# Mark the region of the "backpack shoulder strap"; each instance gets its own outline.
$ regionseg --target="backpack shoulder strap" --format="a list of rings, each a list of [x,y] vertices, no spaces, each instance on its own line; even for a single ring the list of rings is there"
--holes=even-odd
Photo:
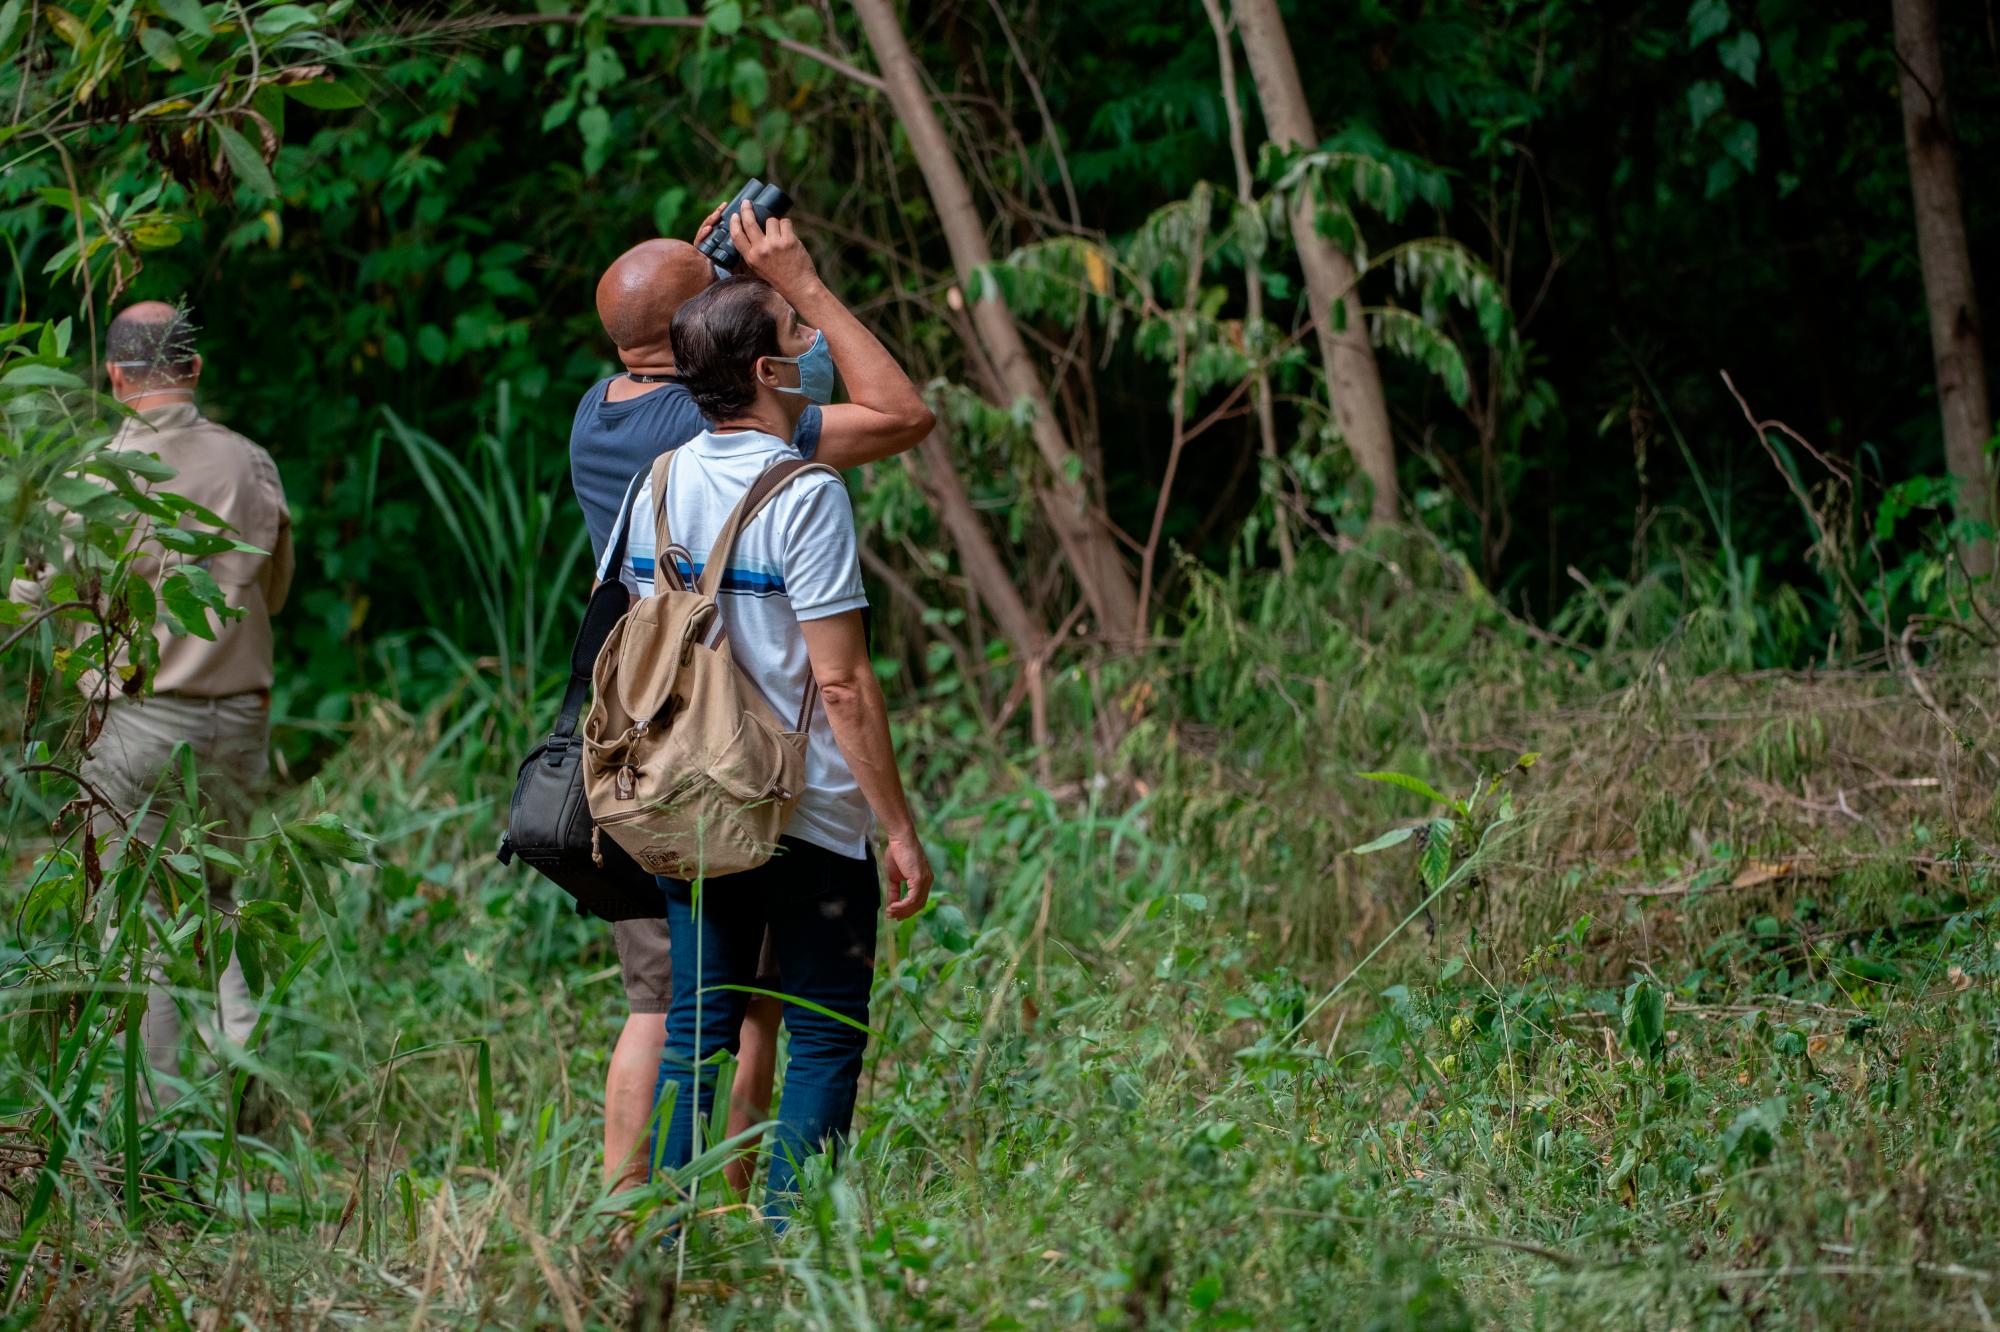
[[[774,463],[762,472],[729,515],[709,552],[700,583],[701,594],[713,598],[719,593],[726,566],[742,530],[763,510],[781,489],[801,475],[816,471],[839,477],[839,473],[828,465],[798,458],[790,458]]]
[[[709,554],[700,585],[701,592],[712,600],[719,592],[726,567],[742,529],[764,509],[781,489],[802,475],[816,471],[825,473],[839,479],[839,471],[825,464],[794,457],[774,463],[759,476],[730,515]],[[819,699],[820,692],[817,680],[809,668],[807,684],[793,731],[800,734],[807,731]]]
[[[591,681],[594,663],[615,624],[627,608],[629,595],[621,579],[639,478],[636,474],[630,483],[604,566],[608,573],[591,594],[572,649],[569,676],[552,737],[573,737]]]
[[[655,512],[655,562],[654,581],[656,590],[663,584],[676,590],[684,590],[678,567],[672,556],[672,541],[669,522],[667,500],[674,460],[680,449],[675,448],[660,455],[653,463],[651,472],[652,496]]]

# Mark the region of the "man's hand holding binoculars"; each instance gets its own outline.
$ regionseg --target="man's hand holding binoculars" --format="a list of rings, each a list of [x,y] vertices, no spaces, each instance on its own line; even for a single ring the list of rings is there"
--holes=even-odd
[[[732,244],[748,269],[768,282],[797,309],[802,297],[809,301],[819,283],[815,264],[788,218],[774,217],[761,226],[750,203],[744,201],[737,214],[727,220]],[[693,239],[698,248],[722,221],[724,205],[720,205],[705,218]]]
[[[747,202],[729,222],[732,241],[748,268],[768,282],[797,309],[819,283],[816,266],[788,218],[774,218],[761,227]]]
[[[843,469],[886,458],[913,446],[930,432],[935,421],[916,388],[878,339],[845,307],[819,277],[815,263],[789,220],[766,206],[762,223],[748,187],[733,201],[740,207],[725,220],[726,203],[710,214],[696,234],[695,243],[701,249],[717,227],[726,225],[730,258],[769,283],[793,308],[801,322],[821,332],[850,400],[823,409],[818,458]],[[773,187],[766,187],[763,199],[774,194],[787,210],[791,202]]]

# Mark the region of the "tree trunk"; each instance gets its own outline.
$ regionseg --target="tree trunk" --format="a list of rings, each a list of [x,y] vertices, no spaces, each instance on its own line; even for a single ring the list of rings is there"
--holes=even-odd
[[[955,544],[964,574],[994,617],[1018,660],[1025,662],[1042,652],[1049,633],[1017,589],[1007,564],[970,501],[955,470],[948,445],[941,434],[934,430],[906,460],[911,463],[913,474]]]
[[[1371,521],[1394,524],[1398,515],[1398,488],[1394,445],[1382,385],[1356,288],[1357,272],[1353,260],[1316,229],[1317,203],[1310,190],[1302,190],[1289,213],[1290,227],[1304,272],[1334,417],[1357,465],[1373,484]],[[1232,0],[1270,139],[1281,146],[1316,146],[1319,142],[1276,0]],[[1344,306],[1344,318],[1337,329],[1329,314],[1336,300]]]
[[[1045,752],[1050,742],[1046,703],[1045,670],[1051,644],[1049,631],[1021,594],[1002,555],[970,501],[956,472],[946,439],[935,429],[905,461],[957,548],[962,569],[975,594],[998,623],[1023,674],[1021,683],[1029,695],[1031,739],[1036,748]],[[1046,755],[1037,763],[1046,781]]]
[[[1239,207],[1253,207],[1254,175],[1247,149],[1242,110],[1238,98],[1230,27],[1220,0],[1202,0],[1216,41],[1222,93],[1236,175]],[[1272,475],[1273,492],[1269,495],[1282,574],[1289,576],[1295,571],[1295,555],[1285,494],[1285,478],[1277,440],[1268,371],[1260,364],[1255,375],[1255,410],[1263,457]],[[1264,328],[1263,277],[1258,257],[1245,254],[1246,326],[1260,331]]]
[[[1924,278],[1947,463],[1957,485],[1957,516],[1963,521],[1989,525],[1993,518],[1993,478],[1984,451],[1993,426],[1986,386],[1983,345],[1946,96],[1935,0],[1893,0],[1895,39],[1900,69],[1901,101],[1921,266]],[[1991,540],[1968,542],[1961,551],[1969,572],[1986,573],[1993,568]]]
[[[890,0],[854,0],[890,98],[924,178],[947,239],[962,289],[970,301],[974,329],[1005,391],[1015,400],[1027,399],[1033,413],[1032,437],[1051,474],[1045,483],[1036,487],[1049,523],[1097,621],[1099,632],[1115,641],[1138,635],[1136,591],[1111,533],[1078,480],[1082,461],[1054,415],[1048,390],[1009,311],[997,291],[987,290],[979,299],[970,300],[981,285],[974,274],[993,258],[972,196],[923,85],[922,77]]]

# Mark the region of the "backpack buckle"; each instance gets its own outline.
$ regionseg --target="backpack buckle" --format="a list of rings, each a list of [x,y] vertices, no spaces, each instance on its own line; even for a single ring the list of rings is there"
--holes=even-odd
[[[621,800],[631,800],[635,798],[637,770],[635,766],[628,763],[619,767],[614,782],[614,790],[617,798]]]

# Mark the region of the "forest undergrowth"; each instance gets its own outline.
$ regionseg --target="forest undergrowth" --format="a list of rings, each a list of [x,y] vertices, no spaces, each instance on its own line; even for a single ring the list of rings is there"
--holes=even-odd
[[[1077,661],[1055,681],[1056,733],[1089,738],[1042,754],[995,754],[931,701],[899,718],[941,883],[930,913],[884,934],[858,1135],[840,1170],[815,1176],[801,1219],[776,1238],[724,1193],[715,1151],[674,1182],[606,1201],[597,1173],[603,1064],[624,1009],[607,930],[492,854],[509,773],[540,703],[490,678],[413,712],[377,698],[293,803],[320,801],[375,837],[374,865],[332,875],[302,899],[307,954],[273,1020],[234,1134],[230,1076],[214,1076],[145,1133],[137,1244],[123,1240],[115,1048],[31,1257],[9,1259],[10,1325],[46,1327],[1281,1327],[1989,1325],[2000,1276],[1992,869],[1996,836],[1991,654],[1967,653],[1915,668],[1754,674],[1709,671],[1717,646],[1688,614],[1648,650],[1590,654],[1514,623],[1442,567],[1352,549],[1301,568],[1313,587],[1190,571],[1182,636],[1156,657]],[[39,1175],[32,1151],[1,1145],[16,1219]]]

